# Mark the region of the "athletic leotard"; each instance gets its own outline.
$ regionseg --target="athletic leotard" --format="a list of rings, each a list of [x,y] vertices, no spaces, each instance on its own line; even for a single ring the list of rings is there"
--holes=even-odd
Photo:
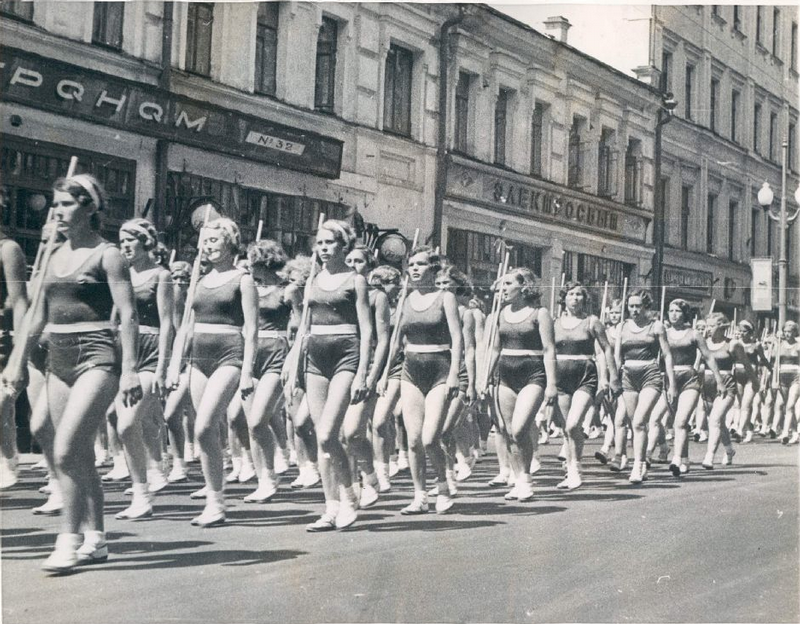
[[[116,344],[116,335],[110,324],[113,302],[106,272],[102,265],[102,257],[105,250],[113,245],[103,240],[76,270],[65,275],[59,275],[51,263],[46,276],[47,318],[48,372],[58,377],[71,387],[82,374],[90,370],[103,370],[119,375],[121,366],[119,351]],[[80,330],[75,324],[94,324],[97,329]]]
[[[797,340],[791,345],[784,340],[781,343],[779,379],[781,387],[788,388],[794,384],[800,382],[800,344]]]
[[[699,377],[694,367],[696,361],[698,350],[695,340],[695,332],[691,327],[681,331],[677,331],[669,327],[666,332],[668,342],[670,346],[673,360],[676,386],[676,396],[686,390],[700,391]]]
[[[730,341],[727,340],[719,344],[715,344],[710,341],[708,343],[708,348],[711,355],[715,360],[723,381],[724,386],[730,394],[736,393],[736,385],[733,373],[734,358],[730,350]],[[706,367],[704,382],[703,393],[706,400],[712,400],[718,391],[715,379],[711,370]]]
[[[280,374],[284,364],[288,350],[287,331],[292,311],[291,302],[285,299],[285,286],[273,286],[257,287],[259,299],[259,314],[258,341],[253,373],[254,378],[260,378],[269,373]]]
[[[758,370],[759,362],[759,356],[758,351],[759,343],[756,341],[748,343],[741,343],[752,367],[756,370]],[[737,361],[734,365],[734,377],[737,384],[744,386],[751,381],[745,373],[745,368],[743,364]]]
[[[351,272],[340,285],[332,290],[326,290],[320,287],[317,276],[312,285],[308,303],[311,322],[311,334],[307,342],[307,373],[323,376],[330,380],[339,372],[357,372],[360,359],[360,339],[356,306],[357,296],[355,288],[356,272]],[[314,333],[333,331],[336,333]]]
[[[402,327],[407,342],[401,380],[411,383],[418,387],[423,395],[427,395],[433,388],[447,382],[451,364],[451,339],[443,301],[443,293],[439,292],[428,307],[419,312],[411,304],[410,297],[406,299],[403,310]],[[414,350],[415,346],[442,347],[439,351],[421,353]]]
[[[525,387],[529,385],[536,385],[542,388],[546,386],[546,375],[543,357],[543,348],[538,320],[539,308],[533,308],[525,319],[518,322],[511,322],[505,317],[509,308],[505,307],[499,313],[498,337],[501,350],[498,364],[499,380],[500,384],[509,388],[518,394]]]
[[[241,282],[244,273],[237,270],[229,280],[217,286],[208,286],[208,276],[203,277],[198,283],[192,308],[195,316],[195,327],[192,345],[192,366],[209,378],[216,369],[226,366],[242,367],[244,348],[242,329],[244,325],[244,315],[242,307]]]
[[[621,348],[621,355],[623,367],[622,387],[624,391],[640,392],[645,388],[654,388],[660,392],[663,388],[663,379],[658,364],[658,357],[660,350],[660,345],[658,337],[653,330],[654,320],[638,332],[632,330],[630,319],[623,324],[620,332]]]
[[[157,297],[160,269],[151,269],[151,273],[142,283],[133,285],[137,312],[139,319],[138,372],[155,372],[158,363],[159,349],[160,318],[158,308]]]
[[[590,317],[580,320],[574,328],[565,328],[562,323],[563,317],[559,317],[554,324],[554,328],[557,364],[557,386],[559,394],[567,394],[571,395],[580,389],[594,397],[598,384],[597,368],[594,359],[595,349],[594,345],[595,339],[590,329]]]

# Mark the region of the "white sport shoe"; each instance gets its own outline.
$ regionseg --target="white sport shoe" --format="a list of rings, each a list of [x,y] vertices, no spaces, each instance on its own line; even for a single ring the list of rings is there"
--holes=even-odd
[[[435,507],[437,514],[446,514],[450,511],[454,504],[452,499],[449,495],[445,494],[438,494],[436,498],[436,502]]]
[[[156,493],[166,488],[169,483],[160,469],[149,469],[147,472],[148,489],[150,493]]]
[[[357,520],[357,510],[351,501],[345,498],[340,501],[339,510],[335,518],[335,525],[336,529],[344,529],[352,525]]]
[[[287,472],[290,468],[288,460],[288,451],[283,451],[279,448],[276,448],[274,458],[274,468],[276,475],[281,475]]]
[[[78,563],[78,556],[77,551],[81,541],[81,535],[77,534],[60,533],[57,537],[54,550],[41,566],[43,570],[55,574],[63,574],[72,570]]]
[[[359,503],[359,507],[363,509],[367,508],[375,504],[379,498],[379,493],[373,485],[366,483],[362,486]]]
[[[242,461],[241,467],[238,476],[238,483],[245,483],[256,477],[256,472],[252,462],[249,457],[245,456]]]
[[[101,563],[107,561],[109,553],[104,533],[99,531],[88,531],[84,533],[84,542],[77,550],[77,554],[78,562],[82,565]]]
[[[541,470],[542,466],[541,462],[538,457],[533,456],[532,460],[530,465],[529,474],[533,475],[537,473]]]
[[[175,483],[184,482],[188,480],[188,475],[185,469],[184,461],[176,461],[173,466],[167,478],[167,483]]]

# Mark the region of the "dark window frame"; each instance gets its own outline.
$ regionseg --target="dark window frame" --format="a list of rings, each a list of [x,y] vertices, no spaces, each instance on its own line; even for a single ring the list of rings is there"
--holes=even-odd
[[[573,116],[573,122],[569,130],[568,143],[568,173],[567,186],[578,189],[582,188],[584,181],[584,164],[583,145],[581,139],[581,134],[582,124],[580,118]]]
[[[412,133],[412,97],[414,82],[413,76],[415,60],[413,51],[397,44],[392,43],[387,54],[385,69],[384,86],[384,109],[383,130],[388,133],[410,138]]]
[[[187,41],[185,63],[185,71],[210,78],[211,68],[211,53],[213,37],[214,3],[208,3],[190,2],[187,8]],[[207,47],[200,45],[205,43],[203,35],[207,35]]]
[[[737,214],[739,210],[739,202],[735,199],[729,199],[728,216],[728,259],[732,261],[736,260],[735,246],[736,236]]]
[[[734,89],[731,92],[731,114],[730,137],[733,142],[737,142],[737,127],[739,115],[739,107],[741,96],[741,91]]]
[[[122,50],[124,26],[124,18],[125,2],[94,2],[92,41],[93,44],[117,50]],[[112,24],[109,23],[117,14],[119,19],[114,33],[110,32]]]
[[[497,98],[495,103],[494,122],[494,164],[501,166],[507,166],[507,141],[508,119],[508,106],[511,93],[509,90],[501,88],[498,92]]]
[[[667,93],[672,91],[672,72],[673,54],[669,51],[662,51],[662,58],[660,82],[660,88],[662,93]]]
[[[256,27],[256,44],[254,68],[254,93],[275,97],[277,89],[277,67],[278,33],[280,25],[280,2],[260,2],[258,7]]]
[[[780,49],[780,28],[781,12],[778,7],[773,7],[772,43],[772,55],[776,58],[780,59],[779,53]]]
[[[798,22],[793,21],[791,25],[790,42],[790,68],[797,73],[798,67]]]
[[[544,123],[545,107],[542,103],[536,102],[531,118],[531,153],[530,172],[532,176],[539,177],[543,176],[544,135]]]
[[[757,257],[758,245],[758,223],[761,216],[761,211],[758,207],[751,209],[751,216],[750,247],[750,253],[751,257]]]
[[[455,89],[454,146],[454,151],[464,154],[469,154],[469,140],[470,92],[472,79],[472,75],[462,70],[459,73],[459,77]]]
[[[706,216],[706,253],[711,255],[715,253],[715,243],[714,232],[716,220],[716,204],[718,200],[718,195],[714,193],[709,192],[707,197]]]
[[[733,29],[738,32],[742,33],[741,9],[741,5],[733,5]]]
[[[760,154],[761,142],[761,125],[762,107],[760,103],[756,102],[754,105],[753,128],[753,149],[755,153]]]
[[[323,15],[317,41],[315,76],[315,109],[322,112],[333,113],[335,105],[336,75],[336,70],[338,50],[339,22],[334,19]]]
[[[613,197],[616,193],[616,153],[614,149],[614,137],[615,131],[610,128],[602,128],[600,141],[598,147],[598,195],[604,197]]]
[[[757,4],[756,9],[756,44],[763,46],[763,34],[764,25],[763,14],[763,6]]]
[[[710,110],[709,127],[712,132],[717,132],[717,121],[719,117],[719,104],[720,80],[716,78],[712,78],[710,84]]]
[[[681,228],[680,237],[681,241],[680,246],[682,250],[689,250],[689,227],[691,212],[692,186],[684,185],[682,186],[681,207],[681,213],[680,217],[681,223]]]
[[[641,142],[633,138],[629,140],[625,155],[625,185],[624,204],[635,207],[641,207],[643,203],[643,159],[641,153]]]
[[[693,102],[692,103],[694,82],[694,74],[695,66],[692,64],[686,64],[684,92],[685,96],[685,118],[691,121],[693,112],[692,108]]]
[[[777,138],[778,130],[777,126],[778,122],[778,116],[776,112],[771,112],[769,122],[769,149],[768,156],[769,160],[775,162],[779,161],[779,157],[776,154],[778,143]]]

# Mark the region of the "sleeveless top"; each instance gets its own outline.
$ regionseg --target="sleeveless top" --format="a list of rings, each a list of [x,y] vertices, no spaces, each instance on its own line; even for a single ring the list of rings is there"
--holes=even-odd
[[[634,332],[628,329],[630,322],[626,321],[622,328],[620,333],[622,361],[633,360],[656,360],[660,350],[660,346],[658,337],[653,331],[654,322],[652,320],[648,326],[638,333]]]
[[[102,241],[76,270],[64,276],[56,274],[54,265],[49,266],[47,278],[47,322],[54,324],[68,324],[88,322],[107,322],[111,320],[113,301],[106,272],[102,266],[102,256],[105,250],[113,245],[106,241]]]
[[[243,272],[238,271],[236,275],[223,284],[215,287],[206,286],[207,276],[198,282],[193,305],[196,323],[230,325],[240,327],[244,327],[244,318],[240,285]]]
[[[352,272],[338,287],[332,290],[325,290],[319,286],[317,276],[312,284],[308,303],[310,312],[311,325],[353,325],[358,326],[358,319],[356,307],[355,272]]]
[[[670,346],[674,365],[677,366],[694,366],[697,355],[697,347],[694,338],[694,330],[691,328],[684,329],[682,333],[668,327],[667,332],[667,339]]]
[[[787,344],[784,339],[781,344],[781,348],[780,355],[781,353],[780,363],[781,367],[792,365],[798,365],[800,362],[800,342],[795,341],[795,343],[791,345]]]
[[[157,301],[157,294],[159,282],[159,270],[153,269],[150,277],[141,284],[133,286],[137,311],[139,319],[140,326],[155,327],[160,327],[160,319]]]
[[[538,318],[539,308],[533,309],[528,317],[519,322],[515,323],[511,322],[506,319],[505,310],[508,308],[500,309],[500,313],[498,332],[501,347],[508,349],[543,350]]]
[[[750,343],[742,343],[744,349],[752,366],[756,367],[758,365],[759,359],[758,351],[759,343],[754,341]]]
[[[590,317],[583,319],[573,328],[567,328],[562,325],[562,318],[560,317],[554,322],[554,328],[556,353],[562,355],[579,355],[592,356],[596,353],[594,345],[595,339],[590,330],[589,321]]]
[[[259,331],[274,331],[285,332],[288,327],[292,311],[292,307],[290,302],[284,299],[285,287],[273,286],[258,286],[257,288],[259,299],[259,316],[258,327]]]
[[[734,362],[733,356],[730,350],[730,341],[725,341],[719,344],[708,343],[708,348],[712,357],[714,358],[721,373],[729,373],[732,371]],[[707,372],[711,372],[708,368]]]
[[[429,307],[422,311],[418,311],[413,308],[410,301],[410,297],[406,298],[403,309],[402,326],[408,343],[425,345],[429,344],[436,345],[451,344],[450,332],[443,304],[443,292],[439,292]]]

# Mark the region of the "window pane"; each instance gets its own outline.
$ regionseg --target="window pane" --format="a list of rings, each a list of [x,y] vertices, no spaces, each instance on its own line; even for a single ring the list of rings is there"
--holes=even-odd
[[[211,40],[213,21],[213,4],[207,3],[191,3],[188,8],[186,70],[204,75],[210,74]]]
[[[413,58],[413,54],[409,51],[396,45],[392,45],[387,55],[385,76],[384,109],[384,129],[406,136],[410,135],[411,125],[410,117]]]
[[[255,70],[255,82],[254,87],[256,92],[269,95],[275,95],[276,89],[277,38],[279,3],[275,2],[261,2],[259,6],[257,24]]]
[[[318,36],[315,83],[315,107],[320,110],[333,111],[334,102],[338,25],[335,20],[323,17],[322,25]]]

